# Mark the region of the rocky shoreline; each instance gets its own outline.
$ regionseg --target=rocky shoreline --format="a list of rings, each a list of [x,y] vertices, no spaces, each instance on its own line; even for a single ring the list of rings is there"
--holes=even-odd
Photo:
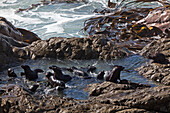
[[[127,84],[127,83],[122,84],[118,84],[110,82],[106,82],[94,84],[91,84],[84,90],[89,92],[89,96],[90,96],[88,100],[78,100],[70,98],[64,98],[52,96],[38,96],[30,94],[29,92],[22,87],[17,85],[9,86],[4,87],[0,89],[0,112],[61,112],[59,113],[66,112],[116,112],[120,113],[129,112],[145,112],[149,113],[160,112],[170,112],[170,36],[165,38],[161,38],[158,40],[154,40],[148,44],[139,52],[141,56],[148,58],[154,53],[163,53],[167,62],[165,63],[156,63],[152,60],[137,69],[141,75],[147,78],[160,83],[163,86],[150,87],[150,88],[138,85]],[[41,40],[35,35],[31,32],[27,32],[25,29],[24,32],[19,31],[15,28],[10,25],[6,20],[2,19],[1,18],[0,22],[6,22],[5,27],[2,23],[3,33],[1,30],[0,41],[0,66],[10,65],[11,63],[23,61],[27,59],[47,58],[68,59],[97,59],[106,60],[129,56],[131,53],[124,48],[116,46],[116,44],[105,38],[98,36],[91,38],[67,38],[59,37],[51,38],[47,40]],[[33,34],[28,36],[30,40],[22,40],[24,36],[27,38],[28,34]],[[10,38],[15,35],[17,37]],[[4,30],[6,33],[5,35]]]
[[[148,62],[144,65],[137,69],[141,75],[142,75],[147,78],[160,83],[166,85],[170,85],[170,63],[168,62],[163,64],[157,63],[153,63],[155,62],[152,61]],[[141,52],[141,55],[145,57],[149,56],[150,55],[151,55],[156,52],[161,53],[163,53],[168,61],[170,61],[170,38],[165,38],[155,41],[152,42],[146,46],[145,46]]]
[[[143,88],[138,89],[138,86],[135,88],[130,85],[124,84],[117,84],[110,82],[104,82],[101,84],[93,84],[89,86],[86,90],[90,91],[90,95],[91,95],[88,100],[77,100],[70,98],[64,98],[53,96],[33,96],[22,88],[23,87],[18,86],[8,87],[8,96],[1,96],[0,101],[1,106],[0,109],[1,112],[54,112],[60,113],[67,112],[90,112],[94,113],[99,112],[115,112],[119,113],[130,112],[145,112],[149,113],[160,112],[166,112],[168,113],[170,110],[170,106],[169,104],[170,100],[169,96],[170,88],[169,86],[161,86],[149,88]],[[95,96],[96,92],[98,92],[99,93]]]

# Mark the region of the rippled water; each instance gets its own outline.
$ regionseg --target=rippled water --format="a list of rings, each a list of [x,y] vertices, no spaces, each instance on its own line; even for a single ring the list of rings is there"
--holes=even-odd
[[[55,37],[59,36],[66,37],[84,37],[83,33],[79,31],[83,28],[83,24],[85,20],[98,15],[92,12],[97,8],[100,9],[106,8],[106,0],[90,0],[86,3],[82,3],[66,4],[67,3],[52,4],[44,6],[42,5],[34,9],[28,11],[24,11],[16,14],[15,11],[21,8],[28,8],[31,4],[35,4],[40,2],[42,0],[0,0],[0,16],[4,17],[13,24],[17,27],[24,28],[32,31],[38,35],[42,39],[48,39],[51,37]],[[93,65],[97,67],[96,73],[103,70],[111,70],[113,65],[119,65],[126,66],[124,67],[131,72],[121,72],[121,79],[127,79],[133,82],[148,84],[155,86],[154,82],[149,81],[134,71],[134,67],[135,68],[143,64],[147,60],[137,55],[136,55],[116,60],[107,61],[89,60],[78,61],[76,60],[71,61],[69,60],[45,59],[41,60],[28,61],[24,64],[30,65],[32,69],[40,68],[46,71],[49,71],[48,67],[52,65],[56,65],[60,67],[72,67],[70,66],[84,67],[88,65]],[[62,96],[70,97],[78,99],[88,99],[88,93],[83,91],[86,86],[91,83],[104,82],[99,80],[94,77],[91,79],[84,79],[76,77],[66,84],[70,87],[59,93],[57,90],[46,87],[46,79],[44,74],[40,74],[37,82],[40,84],[40,87],[36,93],[37,94],[50,94]],[[1,84],[8,84],[12,83],[16,84],[20,84],[27,88],[35,82],[29,82],[25,80],[26,79],[18,74],[23,71],[19,66],[13,68],[18,75],[19,75],[17,79],[13,80],[12,81],[8,79],[6,72],[0,72],[0,79],[2,79]],[[153,7],[159,5],[154,3]],[[75,76],[70,73],[67,73],[73,76]]]
[[[136,55],[128,57],[116,60],[107,61],[93,60],[66,60],[50,59],[36,60],[32,61],[28,61],[25,63],[23,64],[27,64],[31,66],[31,69],[34,69],[39,68],[44,70],[45,72],[50,71],[49,68],[49,66],[54,65],[61,67],[70,67],[74,66],[79,67],[85,67],[89,65],[92,65],[97,67],[97,69],[95,72],[95,74],[90,74],[90,76],[93,78],[89,79],[86,79],[80,78],[76,76],[71,73],[65,72],[65,73],[70,75],[74,78],[72,80],[67,83],[67,85],[70,87],[63,91],[59,92],[55,89],[51,89],[50,87],[46,87],[46,82],[45,73],[41,74],[39,74],[39,78],[38,78],[37,82],[30,82],[26,80],[25,81],[25,77],[21,77],[19,72],[23,72],[23,70],[20,66],[14,67],[13,68],[16,73],[18,76],[18,78],[14,80],[11,81],[7,76],[6,72],[2,72],[0,75],[0,79],[2,79],[3,84],[19,84],[27,88],[32,85],[36,83],[40,84],[40,87],[36,93],[37,94],[46,94],[50,95],[52,94],[54,95],[70,97],[78,99],[87,99],[88,97],[88,93],[83,91],[83,90],[88,84],[95,83],[104,82],[96,79],[95,75],[96,74],[103,70],[107,71],[108,70],[112,70],[114,64],[115,65],[121,65],[125,67],[125,69],[130,71],[131,72],[122,71],[121,74],[121,79],[125,79],[129,80],[133,82],[146,84],[150,84],[151,86],[155,86],[155,82],[154,84],[153,82],[148,80],[142,76],[139,75],[138,72],[137,72],[133,70],[142,64],[143,63],[147,60],[137,55]]]
[[[71,4],[61,3],[48,5],[44,6],[42,5],[34,9],[28,11],[24,11],[16,14],[15,11],[19,9],[20,8],[27,8],[32,4],[40,3],[41,0],[0,0],[0,16],[4,17],[17,27],[24,28],[32,31],[39,35],[39,37],[43,39],[47,39],[51,37],[61,36],[64,37],[74,37],[72,36],[79,37],[84,37],[84,35],[82,32],[78,32],[83,28],[83,24],[85,20],[95,16],[97,16],[98,15],[92,12],[97,8],[98,9],[102,9],[106,8],[107,2],[107,0],[86,0],[89,2],[85,3],[75,3]],[[153,7],[159,5],[154,3]],[[111,1],[115,1],[117,0],[113,0]]]

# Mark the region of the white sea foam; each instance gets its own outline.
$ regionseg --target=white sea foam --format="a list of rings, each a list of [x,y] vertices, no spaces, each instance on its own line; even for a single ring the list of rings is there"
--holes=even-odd
[[[15,23],[14,23],[16,20],[23,24],[39,24],[43,22],[38,18],[24,17],[23,17],[20,15],[16,14],[14,9],[2,9],[4,10],[0,10],[0,16],[4,17],[9,21],[11,21],[15,26]],[[21,25],[20,27],[22,27]]]
[[[19,13],[14,13],[20,8],[28,8],[32,4],[40,3],[40,0],[0,0],[0,16],[4,17],[13,24],[17,27],[24,28],[33,31],[43,39],[47,39],[51,37],[59,36],[68,37],[81,37],[85,36],[83,34],[79,32],[83,27],[83,23],[85,20],[95,16],[93,12],[94,9],[99,8],[103,8],[107,7],[107,4],[108,0],[90,0],[86,3],[65,4],[64,3],[60,4],[58,4],[42,5],[34,9],[28,11],[24,11]],[[116,0],[111,0],[111,2],[116,2]]]
[[[18,0],[3,0],[3,4],[4,3],[10,4],[17,3]]]
[[[53,23],[49,23],[49,24],[42,27],[43,28],[47,29],[46,30],[45,34],[46,33],[54,32],[58,33],[62,33],[66,30],[63,28],[63,24],[66,24],[72,22],[76,22],[76,21],[92,17],[93,16],[95,15],[80,15],[64,14],[53,14],[55,13],[51,14],[52,13],[48,14],[47,13],[49,12],[44,13],[46,12],[44,12],[40,14],[41,18],[49,18],[52,22]],[[77,27],[73,25],[72,27]],[[79,31],[81,29],[80,27]],[[70,29],[72,29],[71,27]]]

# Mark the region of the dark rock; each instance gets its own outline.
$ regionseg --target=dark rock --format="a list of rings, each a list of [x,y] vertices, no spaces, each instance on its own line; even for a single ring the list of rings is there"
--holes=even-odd
[[[13,62],[17,62],[18,60],[17,56],[16,58],[15,55],[12,50],[12,45],[9,44],[5,39],[1,38],[0,39],[0,66],[4,66],[8,64]]]
[[[40,40],[37,35],[27,30],[19,28],[15,28],[12,24],[3,17],[0,17],[0,26],[1,30],[0,28],[0,33],[4,35],[12,38],[18,41],[22,41],[32,43],[33,41]],[[12,41],[14,43],[16,43],[16,41]],[[11,39],[9,40],[11,41]]]
[[[23,41],[27,43],[31,43],[30,44],[35,41],[38,40],[42,40],[38,37],[39,36],[34,33],[27,30],[20,28],[18,28],[16,29],[22,33]]]
[[[169,85],[170,81],[169,77],[170,75],[170,43],[170,38],[163,38],[156,41],[153,41],[142,49],[141,54],[143,56],[148,58],[148,56],[154,60],[154,62],[148,62],[142,66],[137,69],[137,72],[138,70],[140,74],[149,79],[151,79],[157,82],[167,85]]]
[[[159,112],[170,112],[170,103],[169,105],[170,99],[169,94],[170,90],[170,86],[162,86],[149,88],[135,89],[130,85],[122,84],[117,84],[110,82],[105,82],[101,84],[97,83],[98,84],[92,84],[87,88],[90,92],[94,92],[95,89],[100,91],[100,94],[96,95],[97,96],[92,96],[87,100],[78,100],[67,98],[62,98],[54,96],[33,96],[35,95],[29,93],[28,91],[21,87],[16,85],[4,87],[4,89],[11,89],[8,93],[4,93],[2,94],[3,98],[0,99],[0,110],[4,112],[60,112],[58,113],[66,112],[89,112],[93,113],[98,112],[146,112],[150,113]]]
[[[65,59],[63,58],[70,59],[114,59],[118,57],[126,56],[129,54],[120,48],[116,48],[113,43],[109,43],[110,41],[106,39],[104,39],[100,37],[96,37],[95,39],[83,38],[66,38],[58,37],[56,38],[52,38],[45,41],[46,40],[37,41],[28,46],[23,48],[26,52],[27,53],[34,53],[29,55],[31,56],[28,56],[32,58],[32,59],[46,57],[52,58],[56,58]],[[107,55],[108,57],[106,58],[105,56]],[[100,50],[98,49],[101,48]]]

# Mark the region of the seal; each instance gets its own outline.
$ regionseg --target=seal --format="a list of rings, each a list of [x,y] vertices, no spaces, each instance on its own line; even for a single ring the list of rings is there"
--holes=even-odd
[[[88,65],[88,66],[84,68],[85,67],[81,67],[80,70],[84,70],[88,72],[88,73],[93,72],[96,70],[96,67],[91,65]]]
[[[98,73],[100,74],[97,75],[97,79],[102,80],[104,79],[105,72],[104,71],[104,70]]]
[[[124,68],[125,67],[116,65],[111,72],[112,73],[106,74],[105,73],[104,78],[106,81],[110,81],[116,83],[117,83],[118,78],[120,81],[120,73]]]
[[[165,55],[161,53],[157,52],[158,53],[153,53],[153,54],[148,56],[148,58],[153,60],[154,63],[158,63],[162,64],[169,63],[169,61],[167,60]]]
[[[40,73],[45,72],[43,70],[39,69],[31,70],[31,68],[27,65],[22,65],[20,66],[24,69],[24,73],[21,73],[21,76],[25,75],[27,77],[25,78],[31,81],[38,79],[38,73]]]
[[[74,66],[70,67],[72,68],[67,68],[67,71],[72,72],[74,74],[79,76],[80,77],[84,77],[82,78],[87,79],[88,79],[92,77],[89,77],[88,73],[84,72],[86,71],[80,70],[83,68],[79,69]],[[90,69],[90,68],[89,67],[89,69]]]
[[[39,86],[38,84],[33,84],[35,85],[31,86],[29,90],[32,92],[35,92]]]
[[[13,69],[9,68],[7,74],[8,72],[8,77],[17,77],[17,76]]]
[[[46,73],[46,77],[48,80],[48,85],[49,85],[54,88],[55,87],[59,86],[60,88],[57,89],[64,89],[65,87],[65,83],[62,81],[58,80],[54,78],[54,74],[50,73],[52,72],[48,72]]]
[[[106,72],[103,71],[99,72],[98,76],[97,74],[97,79],[103,80],[104,78],[104,80],[112,82],[117,83],[117,80],[120,80],[120,72],[125,69],[123,68],[125,67],[121,66],[115,65],[113,69],[111,70],[113,71],[104,71]]]
[[[62,72],[61,68],[60,68],[56,66],[52,66],[48,68],[51,69],[54,71],[54,78],[58,80],[60,80],[66,82],[70,81],[72,78],[70,75],[64,75]]]

